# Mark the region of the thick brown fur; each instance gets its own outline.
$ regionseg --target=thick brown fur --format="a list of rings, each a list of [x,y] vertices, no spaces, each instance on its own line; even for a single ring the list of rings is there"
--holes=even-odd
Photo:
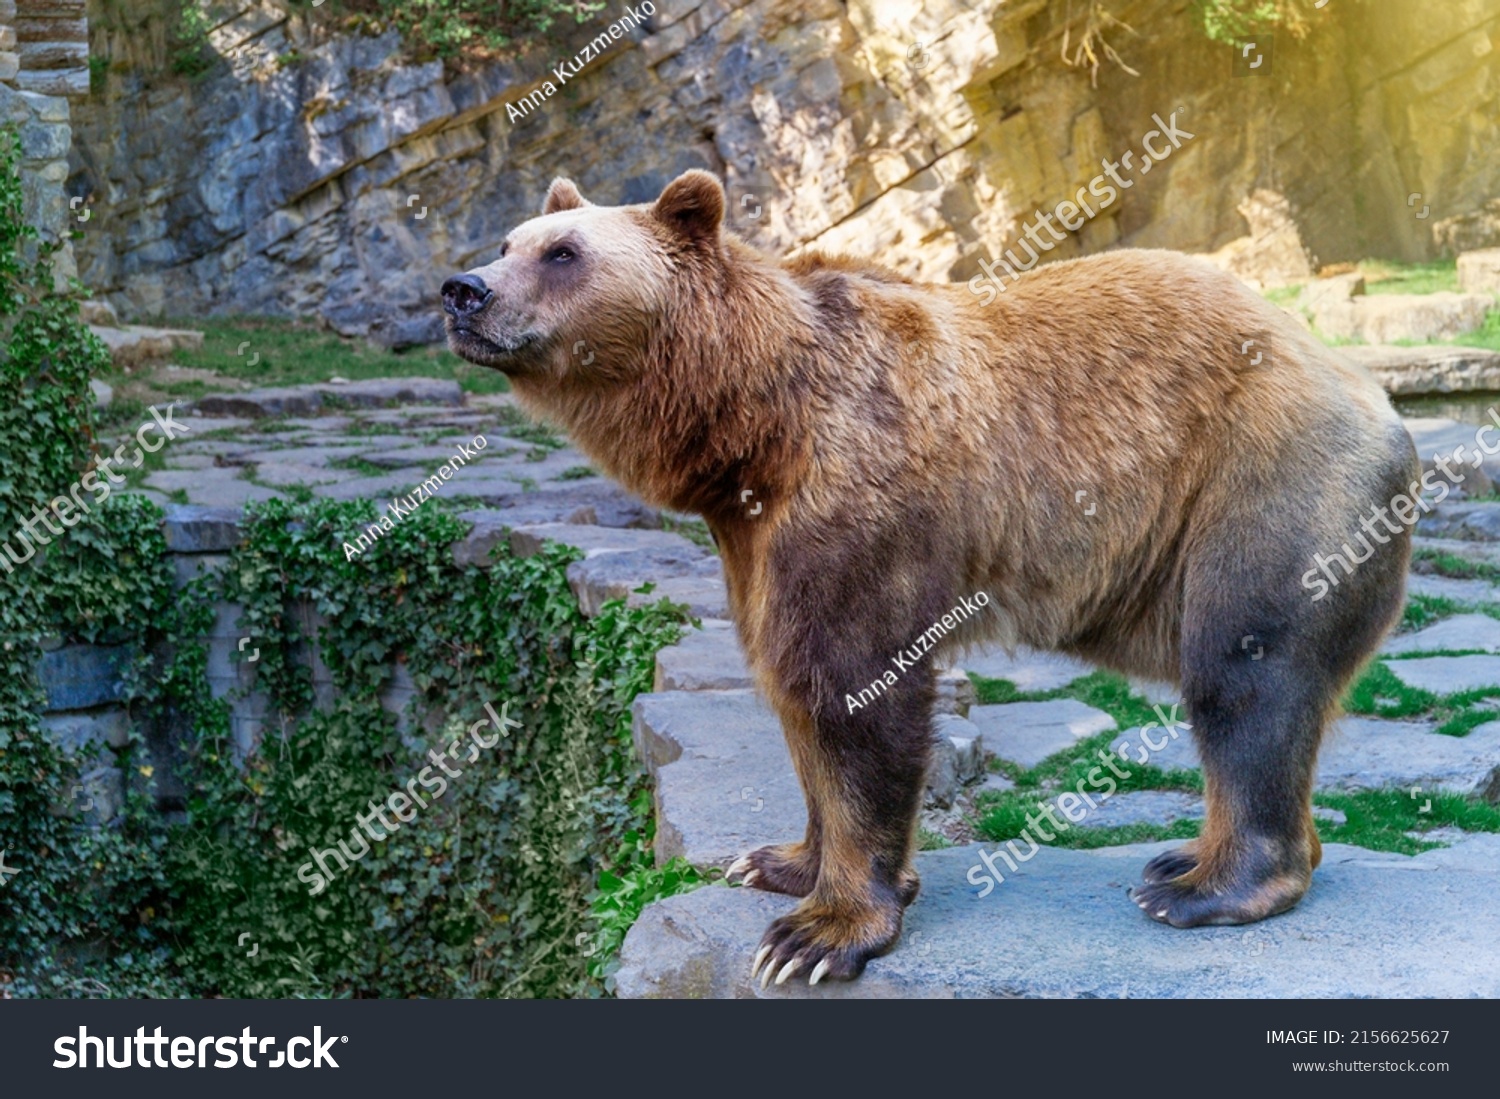
[[[926,657],[868,705],[847,700],[893,667],[891,659],[966,597],[987,592],[988,608],[947,636],[949,646],[988,640],[1074,654],[1113,669],[1180,683],[1205,768],[1208,816],[1201,838],[1152,862],[1133,897],[1152,917],[1177,926],[1254,921],[1292,907],[1305,891],[1320,853],[1309,810],[1315,751],[1342,689],[1399,615],[1410,541],[1404,528],[1319,600],[1301,581],[1317,552],[1331,553],[1356,536],[1370,509],[1405,491],[1418,472],[1413,445],[1379,387],[1237,281],[1202,262],[1164,251],[1124,251],[1037,268],[985,305],[963,285],[917,284],[872,264],[838,256],[772,261],[722,229],[724,191],[712,175],[691,171],[669,185],[655,205],[590,207],[569,182],[555,181],[542,216],[512,231],[499,261],[444,284],[451,347],[467,359],[504,370],[526,407],[562,425],[604,471],[654,504],[703,515],[719,543],[738,632],[766,696],[780,715],[809,807],[804,840],[751,853],[734,870],[746,883],[805,897],[795,912],[772,923],[755,963],[768,975],[852,978],[899,937],[902,911],[918,892],[910,855],[930,744],[933,657]]]

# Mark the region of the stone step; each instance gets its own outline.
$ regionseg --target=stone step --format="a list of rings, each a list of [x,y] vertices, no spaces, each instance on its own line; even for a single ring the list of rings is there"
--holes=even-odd
[[[627,936],[616,981],[620,998],[903,998],[1500,997],[1500,908],[1493,899],[1500,886],[1500,836],[1481,835],[1414,857],[1376,853],[1345,845],[1328,844],[1308,895],[1289,913],[1255,925],[1174,930],[1148,920],[1124,894],[1148,859],[1175,844],[1157,843],[1085,851],[1043,848],[1014,872],[987,847],[973,845],[917,855],[922,892],[906,913],[902,938],[893,952],[870,963],[859,981],[808,986],[799,976],[764,990],[750,976],[750,965],[768,922],[794,909],[796,899],[750,889],[710,886],[649,905]],[[984,849],[1005,877],[980,896],[989,873],[979,858]]]
[[[1448,346],[1430,346],[1348,345],[1336,348],[1337,352],[1355,361],[1369,371],[1390,395],[1401,396],[1500,390],[1500,353],[1486,349]]]
[[[806,825],[805,802],[777,716],[751,689],[700,690],[644,694],[635,700],[633,732],[637,752],[654,781],[657,836],[655,848],[658,864],[680,855],[699,867],[726,867],[741,855],[760,846],[802,839]],[[984,749],[978,728],[951,713],[935,720],[936,746],[925,801],[929,806],[950,807],[961,786],[982,780]]]
[[[113,364],[121,367],[134,366],[154,360],[169,358],[175,351],[200,349],[204,338],[201,332],[130,325],[117,327],[90,325],[90,330],[106,344]]]
[[[1313,309],[1313,321],[1323,336],[1374,344],[1386,345],[1403,342],[1425,343],[1456,338],[1480,329],[1495,300],[1489,294],[1437,293],[1417,295],[1380,295],[1356,297],[1346,301],[1321,298]]]
[[[331,383],[284,387],[269,387],[237,393],[210,394],[198,399],[191,408],[204,416],[242,416],[254,419],[285,416],[315,416],[325,407],[378,408],[394,406],[428,404],[459,406],[464,404],[464,394],[458,383],[450,380],[415,377],[372,379],[335,384]]]
[[[776,715],[749,690],[718,690],[640,695],[633,704],[635,748],[655,780],[656,856],[659,864],[681,855],[698,867],[726,867],[741,855],[760,846],[801,839],[806,827],[805,803]]]

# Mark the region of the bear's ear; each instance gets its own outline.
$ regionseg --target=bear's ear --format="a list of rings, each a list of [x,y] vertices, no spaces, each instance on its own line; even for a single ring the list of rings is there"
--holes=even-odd
[[[577,209],[591,204],[584,200],[575,185],[568,179],[557,177],[552,181],[545,199],[542,214],[547,215],[560,211]]]
[[[716,236],[724,214],[725,198],[722,185],[716,177],[705,171],[694,169],[684,173],[666,187],[655,204],[654,215],[675,232],[694,239]]]

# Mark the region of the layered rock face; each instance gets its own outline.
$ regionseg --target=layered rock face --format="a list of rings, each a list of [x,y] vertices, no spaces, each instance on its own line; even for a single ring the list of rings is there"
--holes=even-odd
[[[969,279],[1019,241],[1024,223],[1076,196],[1114,162],[1121,180],[1116,201],[1097,202],[1044,251],[1047,260],[1125,244],[1217,253],[1236,272],[1266,283],[1305,275],[1309,265],[1371,255],[1427,259],[1450,237],[1500,244],[1500,222],[1486,210],[1499,188],[1500,0],[1349,2],[1316,9],[1303,40],[1280,33],[1248,55],[1208,39],[1183,0],[1123,0],[1107,6],[1123,25],[1091,23],[1061,0],[660,0],[639,26],[611,39],[608,27],[635,22],[617,5],[504,61],[468,65],[461,73],[405,60],[395,37],[336,32],[266,2],[213,7],[215,66],[195,81],[167,74],[165,33],[148,0],[125,0],[91,14],[92,55],[108,70],[102,90],[76,103],[69,193],[89,198],[94,216],[77,248],[81,276],[129,316],[190,316],[208,311],[320,315],[339,330],[396,345],[438,338],[435,293],[445,275],[489,258],[504,230],[535,212],[552,176],[569,175],[598,203],[649,201],[679,171],[702,166],[726,178],[732,228],[773,252],[842,248],[924,279]],[[1096,72],[1066,65],[1084,39],[1102,57],[1100,35],[1139,76],[1105,59]],[[602,32],[607,40],[573,76],[570,63]]]

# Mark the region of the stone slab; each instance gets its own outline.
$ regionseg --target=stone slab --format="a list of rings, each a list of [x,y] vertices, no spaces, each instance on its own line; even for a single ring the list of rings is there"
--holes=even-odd
[[[1437,734],[1428,722],[1404,722],[1351,716],[1334,723],[1320,750],[1315,785],[1318,790],[1345,791],[1416,787],[1500,799],[1500,721],[1484,724],[1461,738]],[[1151,730],[1151,743],[1167,741],[1162,749],[1148,752],[1140,740],[1140,730],[1129,730],[1111,743],[1118,755],[1121,743],[1129,746],[1122,765],[1128,770],[1130,762],[1144,762],[1163,769],[1197,770],[1200,764],[1190,732],[1171,739],[1159,730]],[[1392,661],[1392,669],[1409,662]]]
[[[1447,618],[1417,632],[1395,636],[1388,640],[1381,650],[1386,654],[1444,651],[1480,650],[1500,654],[1500,621],[1485,614],[1465,614]]]
[[[241,538],[242,509],[234,507],[208,507],[196,505],[170,505],[165,508],[163,531],[168,550],[174,553],[220,553],[227,552],[237,546]]]
[[[586,559],[602,553],[661,550],[675,553],[686,559],[696,559],[708,556],[707,551],[679,535],[659,530],[641,530],[557,524],[544,524],[517,528],[511,532],[511,548],[519,557],[528,557],[538,553],[546,541],[558,542],[583,550]]]
[[[64,646],[41,654],[35,664],[36,675],[46,694],[46,711],[85,710],[118,702],[124,697],[126,669],[134,656],[134,650],[126,646],[114,646],[77,644]]]
[[[656,693],[638,696],[633,706],[633,733],[638,752],[655,780],[657,835],[655,848],[658,865],[680,854],[699,867],[726,867],[745,852],[767,844],[799,840],[805,833],[807,811],[777,716],[749,690]]]
[[[1407,582],[1408,597],[1417,596],[1444,598],[1467,603],[1500,602],[1500,589],[1489,581],[1459,579],[1435,575],[1411,574]]]
[[[1352,359],[1369,371],[1390,395],[1399,396],[1500,390],[1500,353],[1486,349],[1448,346],[1365,346],[1351,345],[1337,348],[1338,353]]]
[[[1071,748],[1079,741],[1114,728],[1116,723],[1109,715],[1071,698],[1043,702],[1026,702],[970,707],[969,718],[983,735],[985,747],[996,756],[1029,769],[1055,753]]]
[[[750,964],[768,922],[796,907],[795,899],[750,889],[712,886],[649,905],[626,938],[616,979],[620,998],[1305,998],[1500,997],[1500,907],[1492,902],[1500,883],[1500,836],[1484,835],[1414,857],[1374,853],[1346,845],[1328,844],[1308,895],[1293,911],[1256,925],[1178,930],[1148,920],[1124,894],[1149,858],[1176,845],[1164,842],[1087,851],[1045,848],[983,896],[967,874],[980,864],[977,845],[917,854],[923,890],[906,913],[902,942],[889,955],[872,961],[859,981],[810,986],[796,978],[763,991],[750,978]]]
[[[656,670],[653,690],[657,692],[741,689],[754,688],[754,679],[732,623],[726,620],[703,620],[702,628],[688,631],[677,644],[659,650],[656,657]]]
[[[1020,691],[1031,692],[1057,689],[1094,672],[1093,667],[1075,658],[1060,654],[1042,652],[1021,648],[1013,656],[999,649],[980,649],[955,656],[951,662],[954,666],[972,674],[1012,682]]]
[[[1431,657],[1388,661],[1387,666],[1405,685],[1441,695],[1487,687],[1500,687],[1500,656],[1472,655],[1453,657]]]

